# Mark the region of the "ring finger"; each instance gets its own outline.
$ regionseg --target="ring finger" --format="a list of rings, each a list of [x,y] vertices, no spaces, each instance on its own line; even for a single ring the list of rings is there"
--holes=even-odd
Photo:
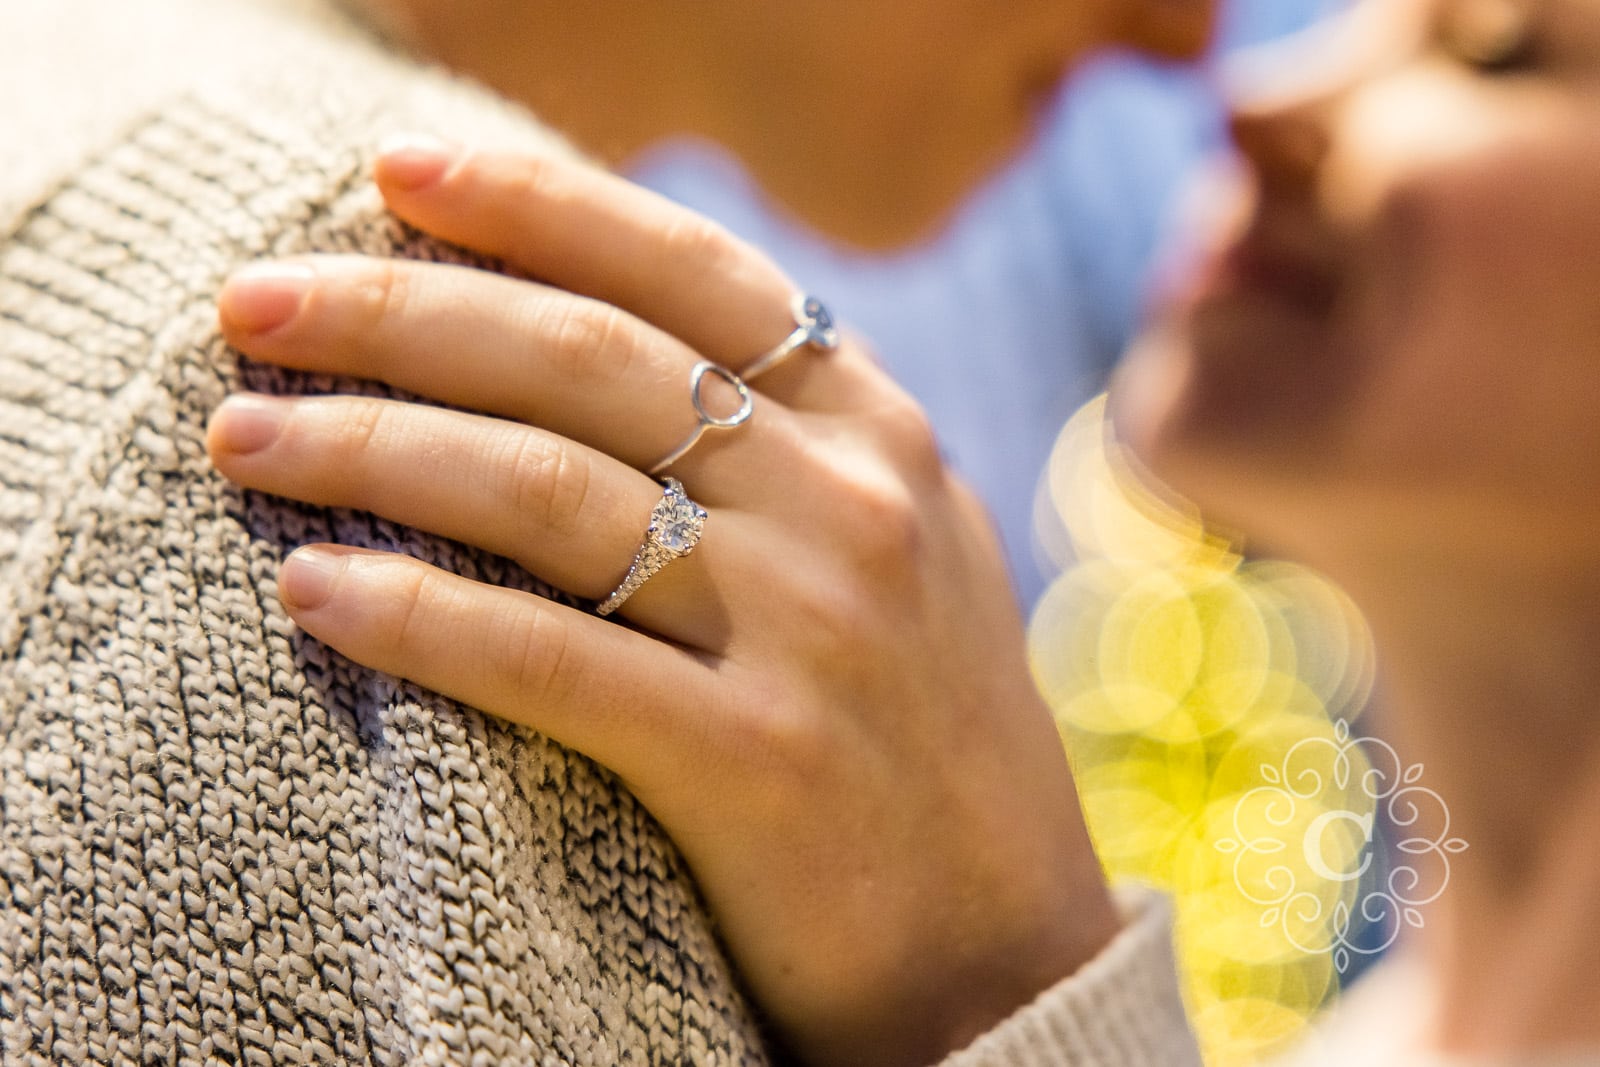
[[[359,397],[282,398],[242,393],[225,401],[211,421],[207,447],[222,474],[247,487],[316,504],[368,511],[506,556],[555,586],[581,597],[598,600],[616,588],[627,571],[663,489],[660,484],[592,449],[550,433],[498,419],[396,401]],[[673,641],[699,648],[715,648],[726,623],[695,610],[707,601],[690,590],[710,588],[743,540],[735,528],[746,518],[737,511],[719,511],[694,550],[665,567],[620,608],[623,615]]]

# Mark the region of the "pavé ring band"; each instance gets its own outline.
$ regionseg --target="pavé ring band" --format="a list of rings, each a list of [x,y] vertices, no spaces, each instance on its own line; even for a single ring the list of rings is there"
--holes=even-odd
[[[839,346],[840,337],[834,318],[824,303],[818,297],[796,293],[791,302],[791,309],[796,325],[793,331],[776,346],[754,360],[742,373],[742,378],[748,382],[779,365],[800,348],[809,346],[820,353],[832,351]]]
[[[641,544],[626,574],[617,588],[596,605],[596,615],[606,616],[615,611],[654,575],[674,560],[693,551],[701,536],[707,511],[687,497],[682,485],[676,478],[665,478],[663,495],[653,509]]]
[[[674,449],[648,469],[647,473],[655,476],[688,453],[708,429],[730,429],[745,423],[753,412],[754,400],[741,377],[728,369],[709,361],[701,361],[692,368],[690,379],[691,401],[698,419],[695,429]],[[706,407],[702,393],[707,373],[721,378],[734,388],[740,398],[740,405],[731,415],[723,416],[714,415]]]

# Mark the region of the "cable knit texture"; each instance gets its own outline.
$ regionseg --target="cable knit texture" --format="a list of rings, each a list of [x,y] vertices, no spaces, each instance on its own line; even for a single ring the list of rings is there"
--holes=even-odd
[[[359,514],[299,505],[231,488],[211,468],[201,443],[208,414],[236,386],[293,394],[334,384],[242,363],[218,338],[213,300],[227,272],[254,257],[326,250],[478,263],[388,217],[370,181],[367,151],[384,132],[414,128],[561,151],[533,122],[474,88],[410,65],[347,33],[228,1],[9,0],[0,17],[0,66],[56,73],[0,113],[0,144],[28,131],[27,113],[92,114],[95,143],[71,144],[71,129],[51,128],[61,169],[48,183],[6,188],[0,234],[0,726],[0,1046],[5,1064],[764,1064],[760,1037],[679,859],[650,817],[602,770],[545,740],[344,660],[294,630],[277,600],[274,573],[293,546],[323,540],[397,550],[479,579],[536,591],[535,582],[506,561]],[[97,64],[125,53],[129,70]]]

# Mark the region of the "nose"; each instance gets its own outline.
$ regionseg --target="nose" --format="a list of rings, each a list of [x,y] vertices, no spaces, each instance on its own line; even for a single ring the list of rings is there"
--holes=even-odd
[[[1119,43],[1150,55],[1180,60],[1198,59],[1205,51],[1215,35],[1220,0],[1125,0],[1117,9],[1121,24],[1117,37]]]
[[[1237,106],[1230,112],[1229,127],[1234,145],[1250,163],[1264,186],[1302,186],[1314,180],[1329,152],[1331,141],[1326,110],[1321,101],[1301,101],[1291,108],[1280,105],[1269,108],[1252,105]]]
[[[1333,143],[1333,124],[1341,102],[1407,49],[1407,25],[1415,25],[1415,18],[1399,21],[1394,0],[1369,0],[1284,42],[1248,50],[1226,61],[1222,71],[1223,90],[1230,102],[1229,129],[1235,145],[1266,185],[1302,184],[1312,180],[1326,159]]]

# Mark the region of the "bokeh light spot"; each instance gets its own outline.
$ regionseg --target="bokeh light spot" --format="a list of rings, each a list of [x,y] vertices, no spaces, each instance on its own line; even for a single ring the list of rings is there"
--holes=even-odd
[[[1371,691],[1373,662],[1367,628],[1345,595],[1321,577],[1293,564],[1247,561],[1229,543],[1206,532],[1193,509],[1152,487],[1110,436],[1102,397],[1081,409],[1061,432],[1047,473],[1047,496],[1057,513],[1048,524],[1066,571],[1044,595],[1029,626],[1029,653],[1036,680],[1055,713],[1099,858],[1112,879],[1151,886],[1172,896],[1176,946],[1191,1015],[1209,1065],[1244,1065],[1275,1056],[1308,1032],[1310,1021],[1338,988],[1336,913],[1347,915],[1372,848],[1371,805],[1357,787],[1372,770],[1344,724],[1361,711]]]

